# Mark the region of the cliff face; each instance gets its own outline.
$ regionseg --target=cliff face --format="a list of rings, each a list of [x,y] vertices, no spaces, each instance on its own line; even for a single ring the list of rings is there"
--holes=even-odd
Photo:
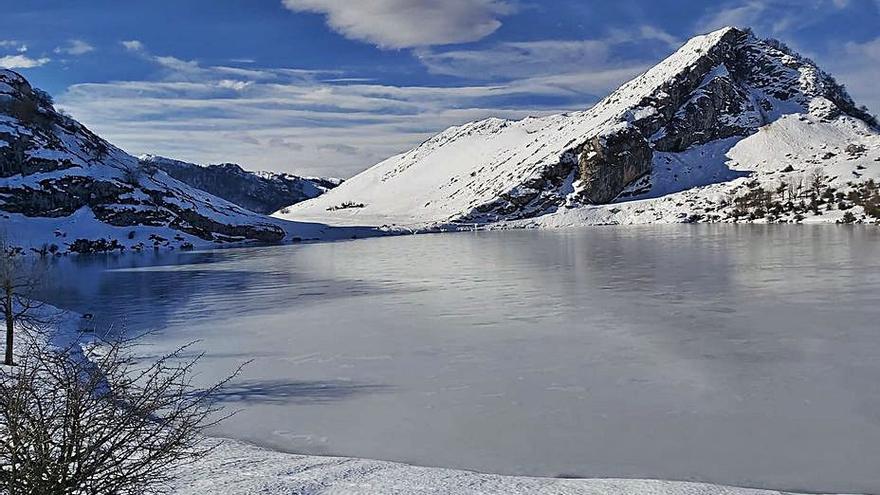
[[[857,144],[872,149],[878,122],[863,109],[859,108],[839,85],[811,61],[796,54],[777,41],[757,39],[749,30],[727,28],[693,39],[657,66],[622,86],[589,110],[518,121],[490,119],[450,128],[410,151],[382,162],[321,197],[293,206],[282,218],[329,222],[333,224],[466,224],[522,221],[566,210],[583,209],[723,183],[755,173],[756,163],[736,163],[732,155],[725,156],[735,144],[748,142],[749,160],[764,153],[763,163],[781,149],[791,149],[774,163],[760,165],[768,172],[814,164],[813,148],[788,141],[797,136],[819,136],[829,146]],[[774,142],[757,139],[760,130],[774,128]],[[338,209],[341,204],[362,205],[356,209]],[[865,177],[860,168],[852,178]],[[731,164],[749,171],[731,170]]]
[[[586,144],[580,155],[577,166],[581,187],[581,198],[592,203],[606,203],[611,201],[630,183],[650,172],[653,156],[652,146],[636,128],[628,126],[607,134],[591,138]]]
[[[342,179],[300,177],[295,175],[266,172],[255,173],[246,171],[236,164],[228,163],[203,166],[151,155],[140,156],[141,165],[156,167],[177,180],[255,212],[263,214],[270,214],[284,207],[317,197],[342,183]]]
[[[56,111],[48,95],[31,87],[25,79],[15,72],[0,69],[0,223],[10,237],[31,237],[32,229],[55,229],[56,249],[61,251],[105,244],[115,240],[114,248],[160,245],[166,246],[249,240],[278,241],[286,235],[278,223],[177,181],[158,169],[144,164],[94,134],[73,119]]]

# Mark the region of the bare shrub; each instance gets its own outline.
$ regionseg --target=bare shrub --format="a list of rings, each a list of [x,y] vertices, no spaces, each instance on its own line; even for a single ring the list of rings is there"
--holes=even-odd
[[[173,468],[200,458],[211,449],[204,444],[203,430],[228,416],[221,416],[215,392],[231,378],[203,390],[192,385],[194,368],[200,356],[186,359],[187,346],[145,365],[137,362],[130,352],[130,343],[116,341],[99,346],[86,347],[85,355],[79,345],[57,350],[32,341],[23,352],[18,366],[7,368],[0,373],[0,481],[10,495],[45,494],[131,495],[166,491]]]

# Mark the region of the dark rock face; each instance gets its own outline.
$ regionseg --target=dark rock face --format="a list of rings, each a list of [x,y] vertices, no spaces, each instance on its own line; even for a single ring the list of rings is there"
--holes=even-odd
[[[132,192],[133,188],[107,181],[96,181],[88,177],[76,176],[63,177],[63,178],[42,180],[37,188],[26,187],[14,188],[0,186],[0,194],[4,194],[3,210],[12,213],[20,213],[30,217],[58,217],[69,216],[84,206],[97,208],[104,204],[111,203],[124,194]]]
[[[747,124],[761,125],[763,121],[750,101],[748,92],[734,83],[726,74],[712,79],[699,91],[680,107],[679,112],[671,118],[660,136],[656,137],[653,143],[656,150],[673,152],[682,151],[696,144],[702,144],[719,139],[749,134],[751,128]],[[737,116],[747,115],[746,125],[737,122]]]
[[[672,76],[624,117],[631,125],[591,140],[584,149],[579,161],[579,171],[583,189],[582,198],[586,203],[602,204],[611,202],[631,183],[651,172],[654,151],[679,152],[693,146],[732,136],[747,136],[765,123],[751,100],[749,91],[740,79],[728,70],[725,62],[740,56],[739,45],[751,35],[740,30],[731,30],[693,63]]]
[[[0,221],[8,214],[17,214],[29,218],[62,219],[88,209],[97,221],[113,227],[142,227],[165,228],[212,242],[254,240],[270,242],[283,240],[285,232],[273,221],[179,182],[149,164],[143,164],[97,136],[76,121],[56,111],[48,95],[31,87],[24,78],[12,71],[0,70]],[[101,245],[120,245],[117,240],[79,238],[79,248],[93,241]],[[188,240],[180,237],[180,243],[189,244]]]
[[[578,165],[584,198],[590,202],[598,204],[610,202],[621,192],[626,185],[650,172],[653,154],[652,147],[635,127],[626,127],[610,134],[594,138],[587,143],[580,156]]]
[[[140,159],[142,164],[149,164],[162,170],[178,180],[255,212],[265,214],[271,214],[283,208],[318,196],[342,183],[340,179],[306,178],[287,174],[257,173],[245,171],[239,165],[230,163],[204,166],[148,155]]]

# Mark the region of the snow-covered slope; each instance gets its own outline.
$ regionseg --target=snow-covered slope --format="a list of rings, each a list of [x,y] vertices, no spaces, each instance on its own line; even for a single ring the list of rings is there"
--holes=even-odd
[[[48,95],[32,88],[26,80],[15,72],[0,69],[0,227],[12,243],[60,252],[67,251],[87,252],[159,246],[180,246],[249,240],[278,241],[286,236],[279,221],[259,215],[178,181],[154,167],[147,166],[92,133],[79,123],[55,110]]]
[[[657,66],[625,85],[587,111],[516,121],[489,119],[448,129],[412,150],[382,162],[326,194],[275,214],[281,218],[318,221],[339,225],[393,225],[410,228],[472,224],[542,225],[692,221],[782,220],[818,217],[816,210],[827,211],[827,204],[838,205],[836,195],[858,190],[867,179],[880,177],[880,142],[873,117],[856,106],[840,85],[808,59],[802,58],[778,42],[758,40],[749,30],[726,28],[694,39]],[[777,196],[739,216],[746,200],[736,202],[737,195],[760,189],[776,191],[782,181],[806,183],[816,167],[824,171],[823,189],[816,188],[816,202],[805,185],[789,199]],[[858,220],[874,221],[859,205],[867,200],[854,197],[843,205]],[[766,215],[778,200],[783,205],[775,215]],[[842,213],[822,216],[825,221],[843,218]],[[869,183],[867,197],[875,191]]]
[[[383,494],[408,495],[689,495],[793,495],[787,492],[728,487],[708,484],[668,481],[605,479],[562,479],[503,476],[445,469],[418,467],[396,463],[359,459],[304,456],[269,451],[237,442],[224,440],[206,457],[177,471],[179,478],[173,483],[172,492],[176,495],[199,495],[209,493],[232,495],[270,494],[277,495],[312,494],[378,495]]]
[[[284,173],[262,172],[250,172],[233,163],[214,164],[205,166],[152,155],[139,156],[142,165],[157,167],[182,182],[255,212],[269,215],[281,208],[319,196],[342,183],[342,179],[309,177],[302,177]]]

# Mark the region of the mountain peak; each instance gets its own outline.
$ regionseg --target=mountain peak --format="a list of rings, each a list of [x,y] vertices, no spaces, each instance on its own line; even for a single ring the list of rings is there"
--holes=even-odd
[[[378,164],[322,197],[295,206],[285,218],[362,224],[370,217],[377,223],[472,223],[522,220],[551,212],[614,202],[625,192],[637,197],[681,187],[671,184],[690,174],[688,185],[696,187],[743,176],[728,169],[719,150],[758,135],[760,130],[776,126],[792,128],[780,132],[778,140],[789,139],[785,133],[840,139],[848,135],[852,144],[876,133],[876,120],[864,109],[858,108],[843,87],[814,63],[775,40],[761,40],[748,28],[726,27],[692,39],[648,71],[625,84],[588,110],[519,121],[488,119],[448,129],[414,149]],[[700,149],[716,157],[709,168],[676,172],[671,163]],[[661,171],[670,173],[663,187],[657,186]],[[815,162],[815,157],[806,154],[797,165]],[[787,169],[791,158],[782,156],[780,170]],[[356,209],[337,207],[348,204],[364,205]],[[797,153],[809,152],[798,142]],[[771,146],[791,147],[780,141]]]

